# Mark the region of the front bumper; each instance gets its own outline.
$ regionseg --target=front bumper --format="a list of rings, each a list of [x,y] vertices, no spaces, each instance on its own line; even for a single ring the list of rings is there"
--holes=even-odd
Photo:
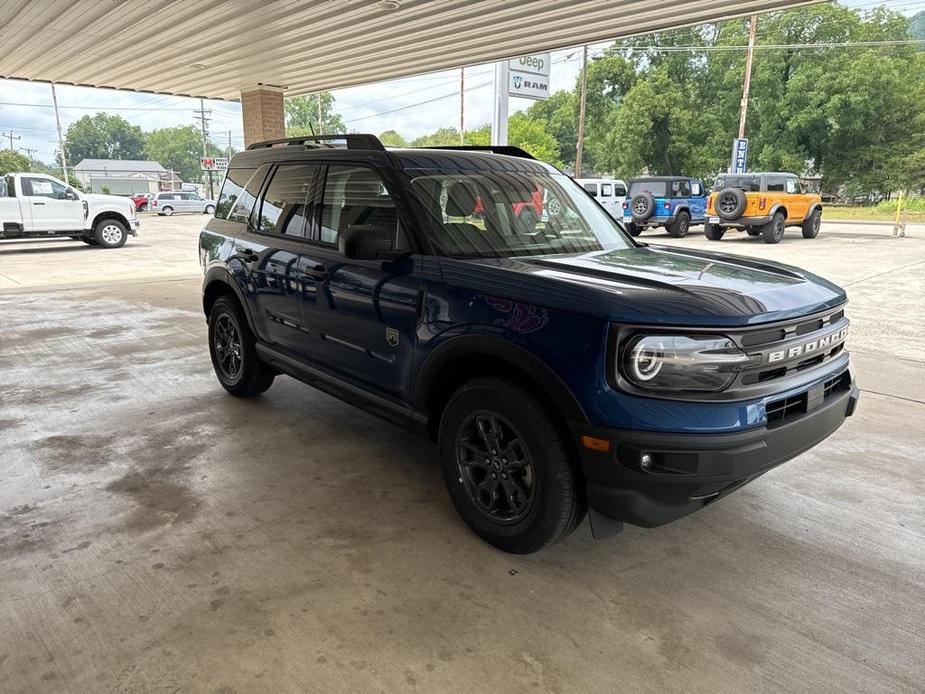
[[[587,484],[587,500],[592,509],[609,518],[645,527],[662,525],[695,511],[751,481],[770,469],[791,459],[827,438],[854,412],[859,396],[859,390],[852,380],[848,389],[832,395],[806,413],[762,427],[732,434],[666,434],[657,432],[624,430],[585,424],[572,423]],[[611,441],[610,452],[593,451],[580,445],[582,435]],[[640,459],[645,452],[651,457],[651,464],[644,469]]]
[[[741,217],[734,220],[725,220],[715,215],[708,215],[708,223],[719,226],[728,227],[746,227],[763,226],[771,221],[771,216],[753,216]]]
[[[140,226],[140,220],[136,219],[129,219],[129,227],[128,231],[132,236],[137,236],[137,232]]]

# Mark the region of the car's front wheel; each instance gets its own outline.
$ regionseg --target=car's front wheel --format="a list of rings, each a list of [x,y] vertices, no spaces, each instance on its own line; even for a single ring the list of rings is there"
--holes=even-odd
[[[817,209],[802,223],[802,234],[804,238],[810,239],[815,238],[818,236],[821,226],[821,210]]]
[[[214,370],[222,386],[231,394],[242,397],[252,397],[264,392],[272,385],[276,374],[259,359],[255,345],[255,339],[249,328],[247,321],[238,303],[229,296],[222,296],[216,300],[209,314],[208,329],[209,349]]]
[[[207,215],[213,215],[215,212],[215,206],[213,205],[207,205],[205,208],[204,213]]]
[[[174,214],[174,210],[171,206],[166,206],[161,209],[161,214],[165,216],[170,216]]]
[[[686,211],[682,211],[677,214],[675,221],[667,227],[667,231],[672,237],[679,238],[685,237],[689,232],[691,221],[690,215]]]
[[[563,538],[574,529],[585,513],[582,493],[566,440],[556,423],[542,405],[530,394],[512,382],[496,378],[478,378],[464,385],[453,394],[444,411],[440,425],[439,446],[444,479],[453,504],[466,524],[484,540],[505,551],[524,554],[536,551]]]
[[[94,239],[97,245],[106,248],[117,248],[123,246],[127,239],[127,232],[125,226],[117,220],[113,219],[104,219],[97,224],[94,234]]]

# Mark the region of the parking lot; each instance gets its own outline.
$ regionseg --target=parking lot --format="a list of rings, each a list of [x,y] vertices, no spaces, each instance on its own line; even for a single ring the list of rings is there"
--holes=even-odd
[[[858,413],[827,441],[715,505],[654,531],[631,527],[606,541],[593,542],[586,523],[565,542],[526,558],[504,554],[477,539],[458,519],[446,496],[432,445],[291,379],[282,379],[258,401],[242,402],[225,394],[211,372],[200,305],[197,237],[206,217],[144,217],[139,236],[117,251],[51,240],[0,244],[0,472],[0,691],[190,690],[225,691],[296,689],[308,681],[316,691],[721,691],[920,691],[925,677],[925,489],[920,463],[925,442],[924,227],[910,227],[907,238],[892,238],[889,226],[824,223],[819,239],[805,240],[793,229],[778,246],[732,232],[716,244],[695,231],[685,240],[647,231],[638,240],[767,258],[806,268],[847,287],[852,328],[848,344],[862,394]]]

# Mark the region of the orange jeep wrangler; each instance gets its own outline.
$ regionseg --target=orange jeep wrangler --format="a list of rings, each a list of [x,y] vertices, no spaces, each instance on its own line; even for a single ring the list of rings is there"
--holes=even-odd
[[[815,238],[819,232],[822,212],[821,197],[817,194],[803,193],[799,179],[796,175],[788,173],[766,172],[767,173],[723,174],[717,177],[713,190],[708,200],[704,233],[709,240],[719,241],[728,229],[744,230],[751,236],[761,235],[765,243],[780,243],[786,226],[801,226],[803,238]]]

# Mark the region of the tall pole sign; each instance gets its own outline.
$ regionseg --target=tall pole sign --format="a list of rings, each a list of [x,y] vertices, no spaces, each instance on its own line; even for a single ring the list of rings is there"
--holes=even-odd
[[[507,61],[496,63],[494,83],[495,93],[495,104],[492,123],[492,145],[508,145],[507,124],[509,112],[509,98],[513,97],[540,100],[548,99],[550,93],[549,80],[551,57],[549,53],[527,55]]]

